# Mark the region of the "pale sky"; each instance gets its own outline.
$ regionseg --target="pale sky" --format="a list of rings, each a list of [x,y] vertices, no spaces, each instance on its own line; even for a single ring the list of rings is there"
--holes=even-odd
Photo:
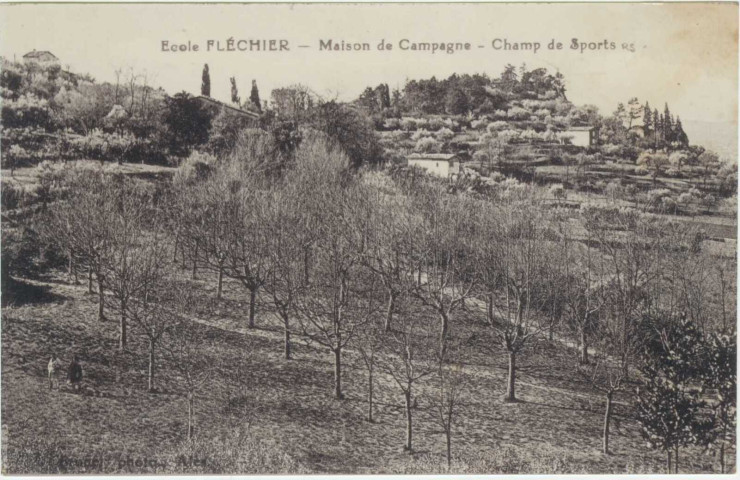
[[[229,77],[236,76],[242,100],[248,98],[252,79],[257,79],[262,99],[268,99],[270,89],[301,82],[324,96],[354,99],[365,87],[387,82],[391,88],[403,86],[406,79],[443,78],[453,73],[486,73],[497,77],[506,63],[559,70],[565,75],[569,99],[577,104],[595,104],[605,114],[613,111],[617,103],[635,96],[661,110],[665,101],[684,120],[737,123],[738,51],[738,4],[597,4],[352,4],[274,5],[124,4],[1,5],[0,10],[0,54],[11,59],[34,49],[51,51],[74,72],[88,72],[100,81],[112,80],[114,69],[133,67],[137,73],[147,72],[151,82],[172,94],[182,90],[199,93],[203,63],[209,63],[213,97],[229,100]],[[290,52],[205,52],[206,41],[229,39],[288,39]],[[473,49],[452,54],[400,51],[398,42],[403,39],[418,42],[470,42]],[[319,40],[369,42],[373,50],[382,38],[395,46],[391,52],[319,52]],[[515,42],[541,42],[540,51],[496,51],[490,43],[497,38]],[[587,42],[615,42],[617,50],[578,53],[568,48],[572,38]],[[161,52],[161,41],[199,43],[201,52],[177,53]],[[563,51],[551,51],[546,48],[551,38],[563,43]],[[634,43],[635,53],[621,50],[621,43]]]

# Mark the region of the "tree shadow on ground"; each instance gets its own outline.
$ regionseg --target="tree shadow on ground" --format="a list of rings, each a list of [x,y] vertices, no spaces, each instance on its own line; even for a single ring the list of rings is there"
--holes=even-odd
[[[42,286],[30,284],[9,277],[7,282],[0,298],[2,307],[18,307],[26,305],[38,305],[52,303],[58,303],[64,300],[65,297],[51,292],[51,286]]]

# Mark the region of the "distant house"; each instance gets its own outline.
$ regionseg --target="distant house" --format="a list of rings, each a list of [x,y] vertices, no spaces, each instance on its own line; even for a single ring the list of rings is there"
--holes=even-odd
[[[462,166],[460,157],[456,154],[424,153],[414,153],[407,158],[408,162],[408,166],[416,166],[424,169],[437,176],[445,178],[458,174],[462,171]]]
[[[48,65],[59,64],[59,59],[55,55],[48,51],[40,51],[34,50],[27,53],[23,56],[24,63],[37,63],[43,65]]]
[[[198,96],[196,98],[205,109],[211,112],[214,116],[222,110],[229,114],[245,118],[256,124],[260,116],[259,113],[249,110],[238,108],[228,104],[206,96]]]
[[[597,144],[598,136],[598,130],[596,127],[588,126],[574,126],[562,131],[558,132],[557,136],[562,144],[566,144],[584,147],[589,147]]]

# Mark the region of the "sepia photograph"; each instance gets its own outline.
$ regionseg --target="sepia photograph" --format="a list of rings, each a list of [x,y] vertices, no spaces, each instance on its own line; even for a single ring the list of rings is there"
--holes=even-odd
[[[54,475],[578,475],[736,474],[738,94],[738,2],[658,3],[0,3],[0,300],[0,472],[3,476]]]

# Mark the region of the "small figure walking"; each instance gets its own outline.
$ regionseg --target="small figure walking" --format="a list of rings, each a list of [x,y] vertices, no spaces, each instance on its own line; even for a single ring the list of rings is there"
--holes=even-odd
[[[68,380],[72,387],[74,391],[79,390],[80,386],[83,376],[83,372],[82,367],[79,362],[79,359],[77,355],[75,355],[73,360],[69,366],[68,375]]]
[[[48,374],[49,390],[53,389],[54,382],[56,378],[56,370],[59,365],[59,361],[58,357],[53,353],[48,364]]]

